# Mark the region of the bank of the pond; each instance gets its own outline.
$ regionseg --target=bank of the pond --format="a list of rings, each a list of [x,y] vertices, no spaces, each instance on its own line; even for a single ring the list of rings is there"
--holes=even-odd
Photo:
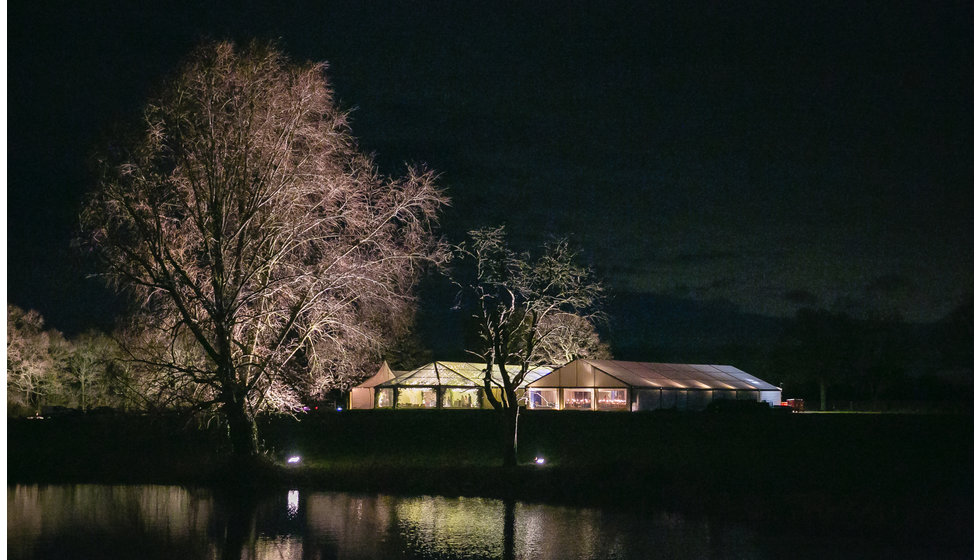
[[[670,509],[693,514],[715,515],[776,531],[802,531],[928,542],[938,538],[972,544],[972,416],[920,415],[623,414],[541,412],[522,414],[518,469],[499,468],[500,440],[497,418],[487,411],[353,411],[263,421],[259,432],[274,464],[229,468],[220,429],[184,426],[178,418],[139,416],[87,416],[41,420],[11,420],[8,424],[8,482],[130,482],[262,488],[298,487],[354,491],[489,497],[630,509]],[[286,465],[286,457],[301,456],[298,465]],[[543,467],[533,464],[535,456],[546,459]]]

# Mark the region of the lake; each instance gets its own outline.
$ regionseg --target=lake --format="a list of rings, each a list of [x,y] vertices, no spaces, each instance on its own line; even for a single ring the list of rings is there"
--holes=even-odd
[[[286,490],[259,496],[229,496],[202,489],[147,485],[8,485],[7,512],[8,557],[13,560],[78,558],[340,559],[380,558],[403,559],[514,559],[784,558],[789,550],[794,557],[866,557],[907,556],[909,549],[886,551],[866,543],[831,543],[798,538],[792,542],[761,536],[737,523],[723,524],[666,513],[636,513],[477,498],[416,497],[299,490]]]

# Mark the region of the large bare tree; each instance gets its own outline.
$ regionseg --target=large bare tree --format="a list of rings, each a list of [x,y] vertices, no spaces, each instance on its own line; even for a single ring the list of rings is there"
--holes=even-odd
[[[552,350],[568,337],[572,324],[578,330],[600,316],[598,308],[603,288],[589,269],[576,263],[576,256],[565,239],[546,244],[542,255],[537,258],[513,250],[508,246],[504,226],[469,231],[469,241],[455,247],[455,256],[459,264],[453,281],[459,289],[459,305],[472,308],[478,336],[478,346],[467,350],[485,364],[484,387],[489,402],[505,418],[504,466],[516,466],[517,429],[520,401],[518,391],[529,372],[558,356]],[[516,371],[507,369],[508,364],[520,366]],[[493,389],[498,390],[500,398],[495,397]]]
[[[204,44],[146,106],[135,133],[102,151],[100,180],[82,214],[85,245],[102,258],[108,277],[133,295],[143,315],[139,322],[159,350],[142,356],[155,367],[165,367],[180,382],[197,386],[201,406],[216,406],[226,418],[234,454],[247,457],[258,453],[255,414],[263,408],[296,408],[303,393],[316,390],[321,380],[348,365],[346,359],[382,342],[385,322],[378,317],[400,315],[410,304],[413,283],[424,264],[443,259],[443,249],[433,233],[438,211],[447,201],[434,184],[434,173],[410,167],[402,178],[381,176],[370,157],[360,151],[326,81],[324,63],[293,64],[271,45],[254,43],[243,50],[228,42]]]

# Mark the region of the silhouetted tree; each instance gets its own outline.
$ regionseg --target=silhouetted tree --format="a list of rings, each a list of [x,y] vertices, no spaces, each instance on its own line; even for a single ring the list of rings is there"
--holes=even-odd
[[[515,252],[507,246],[504,227],[469,231],[469,241],[457,246],[454,254],[459,262],[454,282],[459,288],[458,300],[472,309],[478,332],[479,347],[467,350],[485,364],[484,389],[491,406],[503,414],[508,442],[505,447],[504,465],[516,465],[517,426],[519,411],[518,390],[529,371],[555,356],[546,353],[544,344],[563,334],[559,326],[570,322],[559,317],[565,315],[575,315],[586,321],[595,317],[602,289],[590,270],[575,263],[575,255],[564,240],[546,244],[542,255],[534,260],[529,254]],[[506,365],[518,365],[517,373],[507,371]],[[495,367],[500,380],[496,381],[493,376]],[[499,400],[495,395],[493,389],[499,389]]]
[[[84,245],[101,258],[110,281],[130,292],[138,304],[143,340],[159,350],[140,357],[146,366],[164,371],[203,407],[217,406],[227,421],[234,454],[248,457],[258,453],[255,414],[264,409],[290,410],[301,406],[302,395],[322,389],[324,378],[343,374],[351,356],[361,356],[360,348],[379,346],[385,337],[380,316],[405,314],[410,304],[413,284],[423,264],[443,259],[443,252],[432,231],[438,210],[447,201],[434,185],[434,173],[412,168],[401,179],[380,176],[371,158],[359,151],[344,114],[337,107],[324,76],[325,64],[292,64],[273,47],[256,43],[241,51],[223,41],[199,47],[176,76],[146,106],[135,135],[108,146],[99,161],[101,177],[82,214]]]
[[[848,380],[855,371],[856,348],[858,334],[854,319],[844,314],[806,308],[798,311],[786,334],[781,352],[780,367],[784,369],[784,377],[791,382],[800,383],[813,382],[819,388],[819,410],[826,410],[828,387],[837,383]]]
[[[973,309],[973,293],[966,295],[960,303],[945,317],[936,326],[933,344],[938,355],[937,360],[942,367],[949,368],[971,368],[974,360],[974,332]]]
[[[866,388],[870,397],[872,409],[876,409],[883,392],[900,381],[904,374],[911,356],[912,341],[908,339],[900,316],[872,316],[859,324],[857,335],[857,350],[854,360],[857,376]]]
[[[424,343],[419,336],[415,323],[409,328],[405,329],[393,340],[391,345],[385,353],[386,360],[392,369],[407,371],[434,360],[433,353]]]

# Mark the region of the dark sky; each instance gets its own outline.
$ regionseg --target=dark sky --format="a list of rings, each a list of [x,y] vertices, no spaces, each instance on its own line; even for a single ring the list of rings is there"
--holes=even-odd
[[[569,235],[613,292],[630,301],[674,301],[676,309],[719,307],[751,316],[786,317],[805,305],[863,314],[895,311],[916,322],[939,320],[973,290],[972,6],[970,2],[763,2],[724,7],[641,7],[642,2],[614,3],[434,3],[423,9],[407,3],[192,2],[182,9],[151,2],[112,3],[17,1],[8,4],[7,286],[9,303],[39,310],[51,326],[72,334],[91,326],[109,327],[116,306],[69,247],[82,195],[94,183],[85,163],[100,134],[114,121],[132,117],[154,87],[203,38],[273,38],[295,60],[326,60],[338,100],[352,111],[354,133],[385,170],[396,173],[403,162],[424,162],[438,171],[454,205],[444,217],[444,234],[455,241],[472,228],[506,222],[519,246],[534,247],[551,234]]]

